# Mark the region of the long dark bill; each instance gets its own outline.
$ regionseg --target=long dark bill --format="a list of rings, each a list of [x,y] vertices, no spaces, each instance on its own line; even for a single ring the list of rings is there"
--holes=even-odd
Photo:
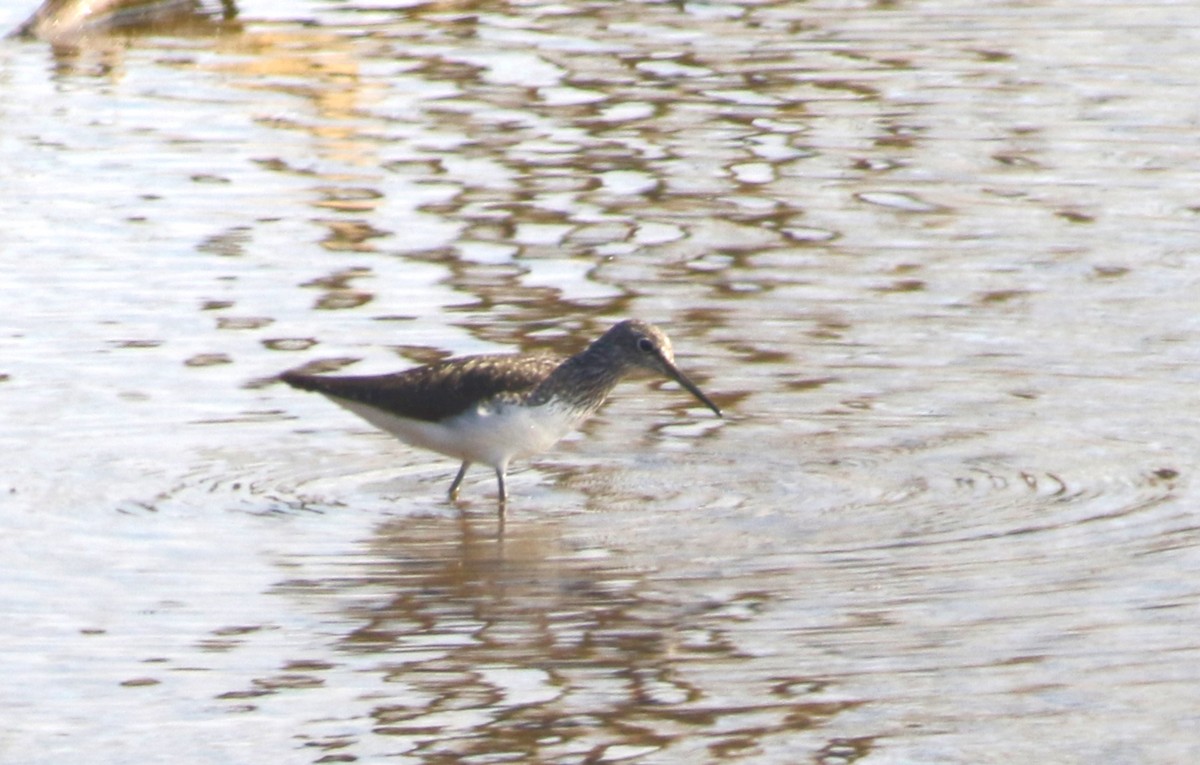
[[[673,364],[665,359],[663,359],[665,369],[672,378],[684,388],[713,411],[718,417],[723,417],[722,410],[714,403],[689,379]]]

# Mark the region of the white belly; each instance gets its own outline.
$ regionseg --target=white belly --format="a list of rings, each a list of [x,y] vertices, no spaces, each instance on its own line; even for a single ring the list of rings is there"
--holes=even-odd
[[[428,422],[396,416],[363,404],[331,397],[337,403],[379,428],[388,432],[407,443],[466,461],[490,465],[494,467],[506,467],[511,459],[530,456],[545,451],[573,429],[579,419],[570,411],[550,404],[532,408],[508,404],[496,408],[484,407],[472,408],[452,418],[438,422]]]

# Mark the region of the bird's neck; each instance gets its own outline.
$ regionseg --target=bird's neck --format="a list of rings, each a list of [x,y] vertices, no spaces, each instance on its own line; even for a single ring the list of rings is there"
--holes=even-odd
[[[553,403],[572,409],[580,419],[592,414],[603,404],[612,390],[628,371],[611,349],[600,343],[594,343],[585,350],[567,359],[533,390],[529,402],[534,405]]]

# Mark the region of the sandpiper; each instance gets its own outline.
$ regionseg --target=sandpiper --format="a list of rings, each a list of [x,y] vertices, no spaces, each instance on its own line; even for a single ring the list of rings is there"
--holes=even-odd
[[[637,320],[620,321],[580,353],[565,359],[545,355],[493,354],[454,358],[392,374],[361,376],[318,376],[289,370],[279,378],[295,388],[318,392],[402,441],[461,460],[461,466],[449,489],[449,499],[454,500],[471,463],[489,464],[495,472],[501,509],[507,499],[505,480],[510,461],[546,451],[601,406],[617,383],[628,374],[644,369],[676,381],[720,417],[722,411],[676,367],[670,338],[656,326]]]

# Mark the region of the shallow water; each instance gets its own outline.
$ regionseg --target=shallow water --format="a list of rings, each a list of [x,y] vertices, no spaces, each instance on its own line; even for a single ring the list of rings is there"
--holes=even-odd
[[[0,762],[225,762],[865,762],[1191,762],[1200,754],[1196,386],[1200,382],[1196,134],[1200,36],[1183,6],[1112,3],[338,3],[242,2],[237,23],[183,34],[93,38],[73,50],[11,40],[0,42],[0,259],[0,421],[4,647],[0,649]],[[672,334],[681,365],[728,413],[719,421],[674,386],[630,381],[580,435],[513,473],[507,522],[497,523],[489,470],[471,472],[459,507],[442,500],[456,465],[382,438],[325,401],[269,383],[279,371],[313,361],[351,362],[359,373],[390,370],[443,355],[518,348],[569,352],[625,315],[658,321]],[[33,7],[0,11],[10,29]]]

